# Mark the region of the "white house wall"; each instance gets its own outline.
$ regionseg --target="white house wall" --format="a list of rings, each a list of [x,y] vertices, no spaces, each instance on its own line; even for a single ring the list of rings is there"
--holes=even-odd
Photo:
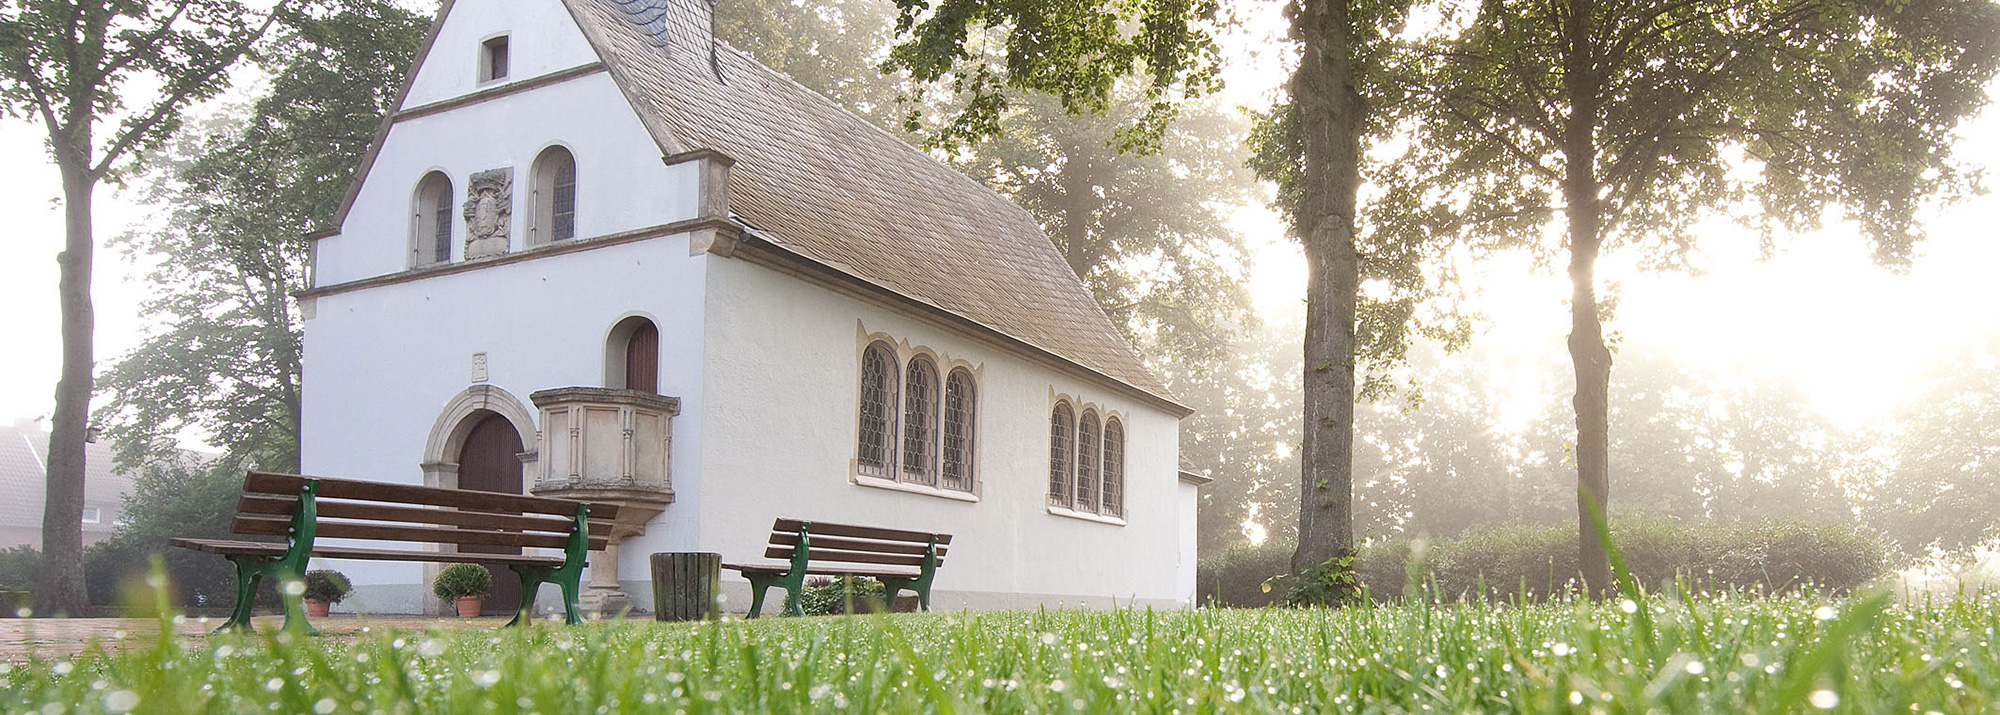
[[[420,465],[432,426],[451,399],[471,385],[472,354],[486,353],[489,384],[505,390],[526,405],[531,392],[556,386],[603,386],[606,338],[619,319],[635,314],[651,318],[660,330],[660,392],[683,400],[671,456],[676,489],[692,495],[700,490],[701,456],[697,449],[703,416],[700,371],[703,337],[701,299],[705,261],[688,256],[685,234],[535,259],[318,298],[314,317],[306,321],[302,468],[309,474],[409,484],[424,483]],[[325,561],[354,578],[360,600],[351,608],[386,613],[419,613],[430,599],[418,563]],[[685,550],[694,546],[692,509],[670,510],[646,537],[653,550]],[[645,574],[644,551],[629,549],[623,567],[626,574]]]
[[[527,248],[532,164],[544,149],[559,144],[571,150],[576,162],[576,237],[587,238],[687,220],[695,216],[696,166],[691,163],[669,166],[609,74],[600,72],[394,123],[338,235],[318,240],[315,249],[315,285],[326,286],[410,269],[413,198],[418,182],[432,171],[442,171],[451,179],[454,207],[464,201],[471,174],[497,168],[512,168],[513,200],[510,223],[510,252]],[[460,54],[447,39],[484,36],[463,27],[486,28],[513,14],[557,13],[544,25],[517,25],[529,38],[558,31],[575,35],[575,25],[557,2],[502,2],[498,0],[462,0],[454,6],[437,43],[419,75],[419,84],[445,82],[429,78],[445,73],[470,79],[475,67],[468,61],[462,67],[447,60]],[[462,210],[452,210],[453,261],[463,261],[467,231]],[[583,56],[562,55],[558,69],[585,65],[597,61],[586,45],[579,45]],[[534,55],[530,48],[515,49],[516,62],[529,63]],[[419,103],[414,89],[408,107]],[[461,93],[473,87],[454,85]]]
[[[1182,604],[1188,591],[1179,573],[1185,519],[1178,481],[1178,420],[1097,384],[1071,377],[955,331],[743,261],[711,259],[708,278],[702,450],[701,546],[731,562],[760,561],[773,517],[795,517],[954,534],[948,558],[935,581],[933,606],[939,610],[1031,607],[1037,605]],[[871,332],[880,332],[980,368],[975,457],[983,495],[977,503],[858,485],[848,479],[856,445],[857,319]],[[1052,390],[1125,416],[1127,428],[1126,485],[1127,526],[1117,526],[1049,514],[1046,507]],[[727,590],[740,599],[748,587],[726,571]]]
[[[416,107],[449,99],[504,82],[478,82],[483,41],[504,33],[509,39],[509,81],[530,78],[597,61],[596,54],[561,2],[542,0],[454,0],[449,15],[412,83],[404,107]]]

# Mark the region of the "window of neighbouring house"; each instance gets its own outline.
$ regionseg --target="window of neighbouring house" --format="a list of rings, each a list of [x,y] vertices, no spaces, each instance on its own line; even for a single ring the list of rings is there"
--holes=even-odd
[[[88,506],[83,509],[82,518],[82,523],[87,524],[98,524],[102,522],[102,513],[100,507]]]

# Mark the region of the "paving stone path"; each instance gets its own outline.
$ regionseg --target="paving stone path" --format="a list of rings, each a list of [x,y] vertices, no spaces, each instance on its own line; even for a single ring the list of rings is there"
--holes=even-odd
[[[110,651],[152,645],[159,634],[159,622],[155,619],[123,618],[99,619],[0,619],[0,661],[23,663],[31,657],[50,658],[68,657],[87,651],[93,644]],[[351,638],[364,632],[383,629],[414,630],[473,628],[498,628],[506,622],[506,617],[458,618],[426,617],[362,617],[350,615],[336,615],[311,621],[326,638]],[[191,645],[205,645],[207,634],[221,623],[221,619],[187,618],[173,626],[174,635]],[[275,632],[282,624],[282,616],[256,617],[254,625],[260,633]]]

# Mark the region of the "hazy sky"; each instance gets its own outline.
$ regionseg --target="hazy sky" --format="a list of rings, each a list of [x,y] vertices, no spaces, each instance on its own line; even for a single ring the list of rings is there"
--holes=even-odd
[[[1910,391],[1909,377],[1932,356],[1979,335],[2000,331],[2000,295],[1992,275],[2000,264],[2000,197],[1983,196],[1928,217],[1929,235],[1912,270],[1900,275],[1874,266],[1865,243],[1851,228],[1835,226],[1820,234],[1787,242],[1771,261],[1758,261],[1753,241],[1723,225],[1704,237],[1699,276],[1646,274],[1628,264],[1633,255],[1610,254],[1601,262],[1600,276],[1621,285],[1616,329],[1649,344],[1668,344],[1681,359],[1721,372],[1764,371],[1793,377],[1825,413],[1850,425],[1879,414]],[[39,125],[0,119],[0,204],[12,227],[0,255],[0,334],[6,337],[0,384],[0,420],[48,415],[60,359],[54,255],[60,250],[63,230],[56,170],[47,160]],[[1567,279],[1559,273],[1534,270],[1523,261],[1503,259],[1489,264],[1477,282],[1484,291],[1476,307],[1490,317],[1481,339],[1495,359],[1527,360],[1560,351],[1567,326]],[[107,241],[147,217],[129,194],[107,186],[98,193],[97,340],[100,370],[135,345],[145,327],[135,314],[150,287]],[[1258,247],[1253,289],[1261,310],[1278,310],[1296,304],[1302,294],[1304,270],[1297,252],[1268,211],[1248,211],[1237,224]],[[1255,103],[1283,77],[1282,57],[1250,51],[1269,42],[1234,42],[1230,102]],[[1959,155],[1975,165],[2000,168],[2000,112],[1991,111],[1962,130]]]

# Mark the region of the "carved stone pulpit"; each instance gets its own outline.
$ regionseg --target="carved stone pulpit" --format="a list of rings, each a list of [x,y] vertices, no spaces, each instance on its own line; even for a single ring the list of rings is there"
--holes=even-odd
[[[670,474],[671,420],[679,411],[679,398],[632,390],[583,387],[568,387],[534,392],[529,397],[540,411],[537,466],[532,492],[537,495],[619,505],[619,515],[611,528],[605,553],[590,559],[590,580],[580,602],[587,609],[611,616],[631,608],[631,601],[618,584],[618,553],[621,540],[642,534],[648,522],[674,500]]]

